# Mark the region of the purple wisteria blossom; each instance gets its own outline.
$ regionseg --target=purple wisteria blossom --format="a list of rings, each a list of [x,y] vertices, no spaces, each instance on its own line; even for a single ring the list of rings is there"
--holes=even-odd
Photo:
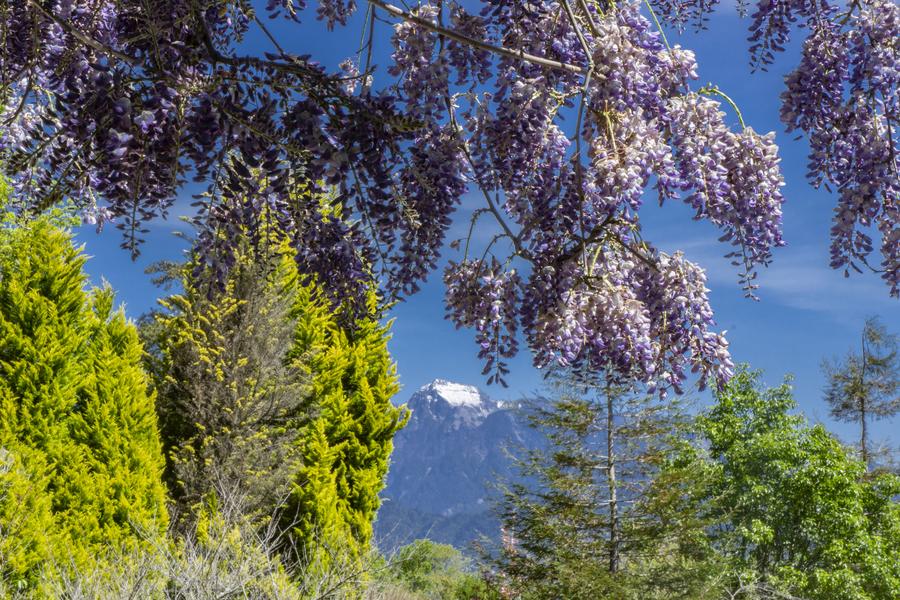
[[[752,293],[756,266],[769,264],[772,248],[782,245],[781,230],[782,179],[773,134],[761,136],[749,128],[737,131],[727,128],[719,103],[690,91],[698,69],[693,54],[679,47],[669,48],[636,3],[622,2],[609,14],[579,11],[558,2],[523,6],[497,2],[482,13],[501,44],[531,49],[550,48],[543,56],[583,68],[584,75],[575,77],[500,58],[494,88],[477,96],[459,129],[471,133],[466,145],[473,181],[486,199],[497,198],[491,209],[503,232],[497,246],[513,246],[512,255],[500,261],[492,247],[490,261],[453,263],[446,270],[448,317],[461,326],[475,327],[480,347],[493,349],[486,364],[493,369],[515,349],[501,342],[512,328],[485,327],[487,306],[485,282],[503,281],[502,274],[516,272],[515,294],[508,290],[506,303],[517,300],[518,329],[540,368],[555,366],[601,370],[618,377],[641,380],[665,390],[680,390],[689,370],[724,382],[731,370],[725,339],[715,332],[702,270],[679,255],[667,256],[640,239],[639,212],[645,193],[655,184],[663,198],[681,198],[695,206],[698,218],[710,220],[736,248],[730,254],[742,268],[741,282]],[[516,17],[517,27],[509,27],[504,19]]]
[[[656,14],[636,0],[608,4],[575,0],[422,1],[408,7],[381,0],[268,0],[258,6],[221,0],[72,0],[54,3],[31,1],[10,4],[0,28],[0,79],[17,94],[4,102],[9,131],[2,134],[2,160],[21,197],[50,203],[69,197],[91,218],[110,218],[126,232],[126,245],[137,250],[144,222],[165,213],[190,176],[210,185],[198,201],[198,263],[223,275],[231,265],[230,231],[277,231],[292,243],[301,271],[320,281],[335,302],[365,305],[366,289],[377,281],[387,303],[414,293],[437,265],[463,197],[474,205],[470,230],[487,236],[471,235],[444,271],[449,319],[474,331],[487,376],[503,382],[508,359],[527,346],[539,367],[589,368],[666,390],[682,391],[690,372],[721,383],[732,373],[725,340],[715,327],[703,270],[680,255],[663,253],[642,236],[640,214],[646,198],[689,203],[698,218],[718,226],[745,290],[752,294],[756,269],[769,263],[781,240],[782,179],[773,135],[754,132],[722,90],[697,85],[698,66],[692,51],[666,43],[654,19],[701,23],[714,1],[681,0]],[[813,38],[788,86],[784,122],[811,135],[812,176],[841,190],[832,261],[861,261],[878,242],[863,231],[878,226],[886,270],[897,265],[896,137],[896,5],[880,0],[855,6],[841,23],[836,10],[814,0],[762,0],[753,17],[754,53],[762,64],[783,45],[792,23],[808,18]],[[272,36],[260,16],[288,18],[292,27],[338,27],[365,13],[363,48],[333,72],[273,41],[267,52],[249,56],[242,40],[255,27]],[[390,19],[391,65],[379,72],[366,52]]]
[[[519,311],[522,291],[521,280],[514,269],[505,269],[494,259],[490,264],[483,261],[464,261],[458,264],[451,262],[446,271],[444,280],[447,286],[448,312],[458,327],[474,328],[479,349],[479,357],[485,361],[483,374],[489,375],[489,384],[495,380],[505,385],[504,376],[509,372],[502,359],[513,357],[518,349],[517,331],[520,319]]]
[[[787,76],[781,115],[788,131],[801,130],[810,137],[809,178],[813,184],[834,188],[839,196],[832,225],[831,266],[848,273],[868,267],[881,273],[893,296],[900,296],[900,152],[900,137],[897,126],[900,110],[900,6],[888,1],[877,1],[851,6],[847,12],[832,19],[816,19],[809,21],[812,32],[804,43],[800,65]],[[880,237],[881,265],[871,265],[870,258],[877,244],[876,235]]]
[[[784,244],[781,234],[781,206],[783,199],[780,189],[784,184],[779,169],[779,160],[773,134],[761,136],[749,128],[735,134],[726,125],[718,102],[693,94],[673,100],[669,114],[678,169],[677,186],[689,192],[685,200],[696,210],[696,218],[708,219],[723,230],[722,241],[730,241],[737,249],[729,255],[745,268],[742,279],[749,291],[756,287],[751,282],[756,264],[767,265],[771,259],[771,249]],[[671,180],[660,181],[668,195],[674,195]]]
[[[897,194],[900,178],[900,136],[896,130],[900,113],[900,7],[895,0],[864,0],[844,3],[821,0],[756,0],[752,8],[748,2],[739,2],[740,11],[752,13],[749,26],[751,63],[754,68],[767,68],[786,47],[792,36],[804,35],[800,63],[785,79],[781,116],[788,132],[802,131],[810,143],[809,180],[815,186],[824,185],[838,196],[832,230],[831,265],[847,274],[867,268],[881,274],[893,297],[900,297],[900,211]],[[715,3],[704,0],[652,0],[658,15],[682,29],[690,21],[702,26]],[[880,264],[872,259],[877,247],[880,251]]]

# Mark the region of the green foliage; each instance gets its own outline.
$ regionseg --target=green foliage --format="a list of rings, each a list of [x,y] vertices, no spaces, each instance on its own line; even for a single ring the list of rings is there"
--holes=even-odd
[[[120,311],[113,311],[113,296],[109,289],[88,290],[83,268],[85,257],[73,246],[71,237],[46,217],[26,224],[7,216],[0,234],[0,446],[5,450],[0,530],[20,532],[5,537],[0,566],[7,581],[31,583],[43,560],[83,562],[100,546],[132,546],[141,535],[155,535],[164,529],[166,521],[164,488],[161,480],[162,460],[152,396],[147,393],[148,382],[140,366],[142,350],[135,330]]]
[[[644,600],[654,599],[715,600],[726,597],[726,583],[723,579],[728,577],[728,560],[714,549],[707,534],[714,521],[699,509],[694,499],[708,484],[712,472],[707,462],[697,459],[703,453],[685,426],[677,431],[678,437],[670,440],[671,446],[653,478],[636,502],[636,510],[643,514],[649,523],[649,534],[656,542],[655,547],[643,555],[631,568],[632,578],[628,597]]]
[[[867,478],[864,464],[851,457],[846,449],[821,426],[808,426],[802,418],[789,413],[796,407],[787,384],[763,391],[758,384],[759,374],[744,370],[736,375],[724,391],[718,393],[716,405],[697,420],[697,431],[709,450],[687,448],[669,464],[667,477],[681,469],[679,480],[691,482],[677,489],[696,509],[699,522],[705,522],[708,543],[728,564],[728,586],[733,590],[743,588],[756,591],[770,588],[810,599],[895,599],[900,591],[900,507],[893,499],[900,491],[900,479],[887,473]],[[683,477],[686,471],[694,475],[690,481]]]
[[[37,567],[48,558],[54,545],[56,532],[51,511],[50,498],[44,491],[47,485],[46,468],[39,453],[21,447],[17,453],[10,452],[8,448],[1,448],[0,453],[0,598],[11,593],[3,589],[3,584],[18,588],[33,583],[37,573]],[[24,461],[18,457],[19,453],[28,456]],[[31,468],[31,472],[25,471],[26,465]]]
[[[668,525],[649,519],[636,502],[655,471],[681,418],[676,405],[661,404],[616,385],[589,386],[579,379],[560,377],[549,401],[532,407],[528,417],[532,426],[546,434],[547,447],[528,449],[516,459],[522,479],[506,489],[500,508],[506,538],[492,560],[505,586],[515,598],[558,598],[587,599],[607,597],[632,598],[646,556],[656,554],[669,534]]]
[[[187,515],[211,493],[241,493],[248,513],[267,519],[287,493],[291,478],[299,467],[298,430],[308,411],[308,373],[301,356],[288,357],[295,331],[294,310],[326,315],[324,304],[297,306],[301,293],[295,266],[285,252],[261,255],[245,242],[235,256],[235,263],[222,287],[214,287],[207,277],[194,277],[192,264],[174,269],[184,291],[160,301],[165,311],[145,320],[141,328],[149,349],[148,364],[158,390],[160,423],[168,460],[167,475],[180,514]]]
[[[481,577],[474,573],[472,562],[452,546],[436,543],[427,539],[420,539],[400,548],[390,561],[386,572],[380,576],[383,581],[392,582],[408,593],[412,598],[426,600],[499,600],[499,594]]]
[[[790,412],[796,407],[787,384],[765,391],[758,384],[759,374],[741,370],[716,398],[716,404],[697,418],[691,432],[655,413],[653,405],[614,411],[618,399],[607,390],[607,403],[597,403],[582,394],[565,393],[533,412],[532,421],[546,433],[550,447],[529,451],[520,462],[527,480],[509,487],[502,506],[506,536],[501,553],[493,559],[500,580],[511,597],[519,599],[572,598],[696,599],[797,597],[812,600],[887,600],[900,594],[900,508],[895,500],[900,491],[900,478],[886,473],[871,474],[831,435]],[[621,536],[619,562],[611,560],[616,522]],[[627,427],[636,414],[645,424]],[[618,512],[611,509],[616,503],[624,505]],[[611,464],[618,468],[613,481]]]
[[[174,271],[185,291],[161,302],[165,310],[143,328],[151,349],[149,364],[159,389],[162,430],[169,460],[168,476],[183,512],[188,513],[212,492],[240,492],[252,513],[266,518],[277,512],[284,532],[284,549],[310,569],[328,572],[333,561],[358,560],[368,552],[394,433],[405,423],[405,411],[390,404],[397,389],[395,368],[387,351],[388,327],[378,322],[376,295],[370,294],[367,314],[354,318],[328,301],[315,283],[300,279],[288,245],[275,243],[257,247],[245,238],[223,286],[217,286],[210,275],[189,265]]]
[[[869,464],[873,452],[869,445],[867,428],[870,420],[888,418],[900,412],[900,345],[897,334],[893,334],[876,318],[868,318],[865,323],[862,334],[859,353],[850,352],[842,362],[824,362],[823,366],[828,381],[825,393],[825,400],[830,405],[832,416],[838,420],[860,423],[860,438],[859,445],[863,462]]]
[[[341,326],[341,313],[326,313],[306,308],[322,306],[315,289],[309,286],[298,298],[296,336],[292,356],[304,356],[309,369],[316,412],[312,421],[303,428],[301,441],[303,465],[294,478],[294,484],[284,510],[284,519],[304,560],[321,568],[327,568],[332,555],[341,552],[358,558],[368,551],[372,536],[372,524],[379,506],[378,494],[383,487],[394,433],[406,423],[406,410],[392,406],[390,399],[398,389],[395,368],[387,351],[388,329],[375,318],[376,295],[369,296],[369,314],[357,319],[352,328]]]
[[[512,484],[504,493],[501,516],[507,536],[497,566],[508,584],[524,598],[551,598],[558,594],[568,598],[597,598],[609,591],[610,578],[607,563],[607,517],[603,500],[605,488],[596,476],[603,463],[597,436],[601,414],[589,399],[565,393],[545,408],[537,407],[531,417],[532,426],[538,427],[546,433],[550,446],[547,450],[531,449],[517,461],[525,480]]]

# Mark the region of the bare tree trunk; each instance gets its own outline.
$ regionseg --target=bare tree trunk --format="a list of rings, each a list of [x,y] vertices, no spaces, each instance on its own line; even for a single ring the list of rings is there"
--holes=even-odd
[[[617,508],[617,486],[614,449],[615,433],[613,403],[613,396],[608,384],[606,390],[607,412],[607,479],[609,490],[609,534],[610,538],[609,561],[609,573],[616,573],[619,566],[619,530]]]
[[[869,465],[869,454],[867,440],[867,410],[865,398],[861,398],[860,401],[861,437],[860,445],[861,449],[861,456],[867,470]]]
[[[867,440],[867,409],[866,370],[868,362],[866,342],[866,333],[864,328],[862,339],[862,359],[860,367],[860,385],[858,391],[860,395],[858,399],[858,406],[860,414],[861,428],[861,437],[860,444],[861,456],[867,471],[869,464],[869,456]]]

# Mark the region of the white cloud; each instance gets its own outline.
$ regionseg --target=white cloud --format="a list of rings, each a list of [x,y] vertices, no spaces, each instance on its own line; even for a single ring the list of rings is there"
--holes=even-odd
[[[776,251],[774,260],[768,268],[760,268],[758,280],[760,287],[757,294],[763,302],[772,302],[795,309],[826,313],[840,320],[856,315],[896,311],[899,302],[888,295],[888,288],[875,273],[854,274],[845,279],[842,271],[833,270],[828,265],[828,249],[811,245],[787,246]],[[713,241],[692,239],[666,242],[663,247],[670,250],[681,249],[688,258],[706,269],[710,287],[716,289],[726,286],[737,288],[737,275],[740,268],[731,266],[723,256],[729,248]]]

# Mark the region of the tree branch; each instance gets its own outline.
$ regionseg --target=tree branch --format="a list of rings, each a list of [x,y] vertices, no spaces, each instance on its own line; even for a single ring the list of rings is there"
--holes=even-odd
[[[411,22],[452,40],[497,54],[526,61],[546,67],[578,74],[586,72],[582,67],[549,59],[521,51],[495,45],[463,35],[450,29],[441,26],[427,19],[420,17],[382,0],[368,0],[369,3],[386,11],[390,14],[406,21]]]
[[[135,66],[137,63],[136,59],[102,44],[78,30],[69,23],[51,12],[44,9],[37,0],[27,0],[27,3],[48,18],[61,27],[67,32],[81,42],[101,53],[117,59],[130,65]]]

